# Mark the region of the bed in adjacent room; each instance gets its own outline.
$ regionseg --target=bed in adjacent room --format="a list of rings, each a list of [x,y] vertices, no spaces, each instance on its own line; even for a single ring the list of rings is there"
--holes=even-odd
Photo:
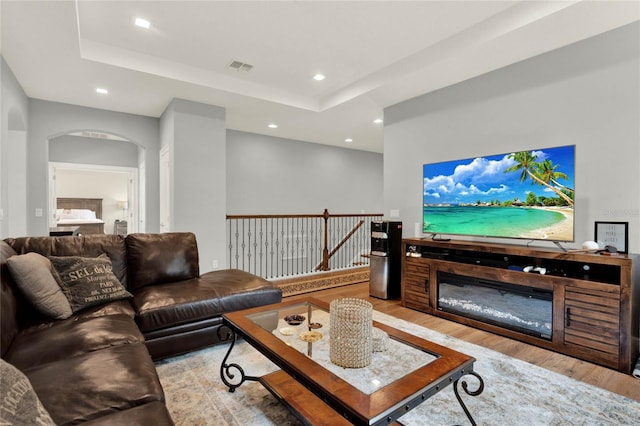
[[[78,234],[104,234],[104,222],[102,219],[102,199],[94,198],[57,198],[56,219],[56,227],[79,227]]]

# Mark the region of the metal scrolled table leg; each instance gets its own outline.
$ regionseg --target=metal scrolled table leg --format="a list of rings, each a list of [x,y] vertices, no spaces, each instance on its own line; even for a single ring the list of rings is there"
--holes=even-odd
[[[472,370],[471,372],[464,374],[467,375],[471,375],[477,378],[478,382],[479,381],[477,390],[469,390],[467,382],[463,380],[464,376],[461,377],[453,383],[453,388],[456,398],[463,409],[465,413],[471,424],[471,425],[476,426],[476,423],[470,413],[463,401],[459,393],[458,388],[458,382],[461,381],[461,385],[466,394],[473,396],[478,396],[483,392],[484,388],[484,382],[481,376]]]
[[[220,327],[218,330],[218,336],[221,341],[227,340],[231,340],[229,348],[221,364],[220,371],[221,380],[229,388],[229,392],[234,392],[236,388],[243,384],[246,380],[253,381],[259,381],[259,378],[246,375],[241,366],[235,363],[226,363],[237,340],[237,334],[234,329],[230,327]],[[221,330],[224,328],[228,330],[228,334],[221,339]],[[236,381],[236,374],[239,374],[239,378]],[[235,374],[233,370],[237,372]]]

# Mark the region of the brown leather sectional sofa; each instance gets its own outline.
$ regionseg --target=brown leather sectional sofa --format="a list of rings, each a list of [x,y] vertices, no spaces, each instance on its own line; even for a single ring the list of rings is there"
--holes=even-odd
[[[281,290],[262,278],[237,270],[222,270],[199,274],[197,243],[192,233],[169,233],[165,234],[96,235],[66,237],[35,237],[13,238],[0,241],[1,315],[1,357],[26,375],[42,404],[57,425],[83,423],[94,425],[169,425],[173,423],[164,403],[164,394],[152,360],[186,352],[217,343],[224,338],[218,335],[223,313],[281,301]],[[106,252],[111,262],[113,273],[132,296],[79,310],[66,319],[54,319],[43,314],[24,295],[8,270],[7,258],[32,252],[46,256],[80,256],[84,258],[95,258]]]

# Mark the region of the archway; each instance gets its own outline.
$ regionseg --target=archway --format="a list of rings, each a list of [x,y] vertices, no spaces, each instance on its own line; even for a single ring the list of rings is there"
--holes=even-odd
[[[144,221],[139,219],[144,216],[144,179],[139,179],[144,170],[144,149],[127,138],[107,131],[91,129],[92,130],[76,130],[54,136],[48,139],[49,190],[49,227],[55,226],[60,216],[56,198],[102,199],[102,217],[105,233],[121,233],[144,232]]]

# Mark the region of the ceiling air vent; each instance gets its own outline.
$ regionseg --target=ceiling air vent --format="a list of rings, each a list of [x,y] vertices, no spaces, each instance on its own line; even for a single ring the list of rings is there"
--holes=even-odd
[[[239,61],[235,60],[233,60],[228,66],[228,68],[238,71],[242,71],[247,72],[251,71],[253,67],[253,65]]]

